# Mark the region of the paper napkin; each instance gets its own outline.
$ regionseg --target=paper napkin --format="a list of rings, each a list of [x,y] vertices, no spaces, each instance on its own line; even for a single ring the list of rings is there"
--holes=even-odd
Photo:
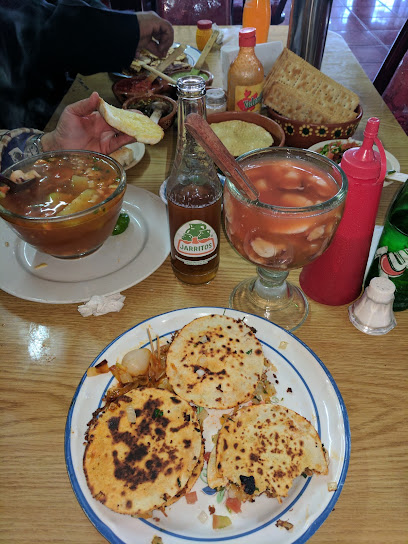
[[[110,312],[118,312],[122,309],[124,305],[124,301],[126,297],[119,293],[115,293],[117,294],[99,296],[97,295],[92,296],[90,300],[84,304],[80,306],[78,306],[78,310],[84,318],[92,315],[96,316],[103,315]]]

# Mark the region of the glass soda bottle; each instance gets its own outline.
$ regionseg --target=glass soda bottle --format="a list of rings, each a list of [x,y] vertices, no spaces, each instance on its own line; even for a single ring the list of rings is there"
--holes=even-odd
[[[384,226],[373,261],[370,267],[365,280],[365,286],[369,285],[370,282],[373,277],[386,277],[394,283],[396,289],[394,296],[393,311],[400,311],[408,309],[408,180],[399,190],[394,197],[388,210]]]
[[[271,22],[271,4],[270,0],[246,0],[243,9],[243,20],[242,27],[254,27],[256,30],[256,43],[258,44],[267,42],[269,29]]]
[[[196,113],[204,117],[206,112],[205,95],[205,80],[199,76],[186,76],[178,79],[177,85],[178,95],[178,136],[175,159],[167,184],[167,195],[171,248],[171,261],[174,273],[178,279],[189,284],[200,284],[207,283],[215,277],[219,264],[219,243],[221,219],[222,186],[212,160],[185,127],[185,119],[189,113]]]
[[[255,28],[242,28],[239,32],[239,51],[237,56],[230,66],[228,73],[227,107],[228,111],[245,111],[260,112],[262,103],[262,93],[264,82],[264,72],[263,65],[256,56],[254,51],[256,39],[256,33]]]

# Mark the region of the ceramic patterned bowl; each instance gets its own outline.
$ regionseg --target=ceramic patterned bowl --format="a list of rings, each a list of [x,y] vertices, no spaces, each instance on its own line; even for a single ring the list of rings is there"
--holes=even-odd
[[[144,114],[150,117],[152,114],[157,104],[163,108],[163,112],[161,117],[158,122],[163,130],[167,130],[173,124],[177,110],[177,102],[168,96],[156,94],[142,94],[140,95],[132,96],[125,101],[122,106],[123,109],[135,109],[139,110]]]
[[[238,120],[259,125],[271,134],[273,139],[272,147],[281,147],[284,145],[288,145],[285,141],[285,134],[283,128],[275,121],[264,115],[253,112],[243,112],[228,111],[224,112],[207,114],[207,120],[209,124],[234,120]]]
[[[190,70],[187,68],[179,68],[172,70],[166,71],[176,82],[179,77],[182,77],[190,74]],[[207,70],[201,69],[200,68],[199,76],[203,77],[206,83],[207,88],[211,86],[214,78],[213,74]]]
[[[115,82],[112,87],[113,92],[120,103],[124,103],[127,99],[137,95],[149,93],[152,94],[159,94],[163,89],[163,81],[161,78],[157,78],[150,84],[147,79],[149,73],[142,73],[130,78],[122,78]]]
[[[268,116],[281,126],[285,134],[285,145],[289,147],[306,148],[323,141],[331,139],[346,139],[354,134],[361,120],[363,113],[361,105],[356,108],[356,118],[350,121],[339,123],[310,123],[303,121],[298,121],[282,116],[270,108],[266,108]]]

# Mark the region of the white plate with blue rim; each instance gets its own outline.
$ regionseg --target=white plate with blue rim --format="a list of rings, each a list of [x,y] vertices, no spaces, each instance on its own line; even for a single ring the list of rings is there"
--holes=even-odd
[[[96,409],[103,405],[103,398],[108,388],[115,383],[110,373],[89,377],[85,373],[74,395],[67,419],[65,433],[65,455],[68,474],[77,499],[92,524],[111,544],[149,544],[155,535],[160,535],[165,544],[240,542],[240,544],[285,544],[304,543],[316,532],[332,511],[340,495],[346,478],[350,455],[350,432],[347,412],[339,390],[328,370],[316,354],[295,336],[263,318],[229,309],[214,307],[197,307],[177,310],[152,317],[121,334],[101,351],[89,366],[94,366],[106,358],[109,365],[119,362],[124,354],[136,347],[149,347],[147,330],[160,337],[162,343],[171,340],[173,333],[197,317],[213,314],[223,314],[238,319],[244,319],[248,325],[255,328],[257,338],[261,341],[265,355],[275,366],[276,402],[298,412],[315,426],[329,455],[329,475],[296,478],[286,498],[280,504],[276,499],[260,496],[252,503],[242,503],[242,513],[230,514],[225,505],[225,495],[208,487],[206,480],[206,464],[194,487],[198,498],[196,504],[188,504],[184,497],[166,509],[166,515],[155,510],[153,518],[141,519],[115,513],[93,498],[88,488],[83,470],[84,441],[88,423]],[[209,507],[213,505],[216,514],[229,516],[232,522],[230,526],[219,530],[213,530]],[[294,527],[289,531],[276,525],[278,520],[290,522]],[[201,523],[201,512],[206,512],[208,519]],[[213,449],[207,439],[206,450]],[[336,486],[334,492],[328,489]]]

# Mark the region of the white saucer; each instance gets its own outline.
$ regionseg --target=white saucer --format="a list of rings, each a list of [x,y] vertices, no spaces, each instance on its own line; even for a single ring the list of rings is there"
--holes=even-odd
[[[20,298],[37,302],[60,304],[82,302],[89,300],[94,295],[108,295],[122,291],[140,282],[153,273],[165,260],[170,250],[168,226],[166,208],[159,197],[150,192],[140,188],[128,185],[121,211],[128,213],[130,220],[129,226],[124,233],[109,238],[99,250],[88,256],[74,260],[63,260],[41,253],[20,239],[7,225],[4,221],[0,220],[0,288],[8,293]]]

